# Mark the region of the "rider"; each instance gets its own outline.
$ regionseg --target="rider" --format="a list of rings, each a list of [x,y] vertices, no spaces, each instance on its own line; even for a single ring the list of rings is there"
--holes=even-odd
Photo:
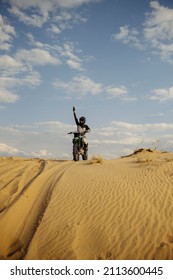
[[[88,125],[85,124],[86,120],[87,119],[83,116],[79,118],[79,121],[78,119],[75,112],[75,107],[73,107],[73,111],[74,117],[77,127],[77,131],[81,133],[83,137],[82,138],[84,145],[84,150],[86,154],[88,150],[88,142],[86,138],[85,134],[91,131],[91,130]]]

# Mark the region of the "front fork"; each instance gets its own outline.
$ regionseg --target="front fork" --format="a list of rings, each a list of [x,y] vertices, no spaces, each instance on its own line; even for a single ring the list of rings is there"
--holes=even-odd
[[[74,137],[73,141],[73,145],[76,145],[78,147],[78,151],[80,154],[80,151],[84,149],[84,143],[82,139],[83,138],[79,138],[75,139]]]

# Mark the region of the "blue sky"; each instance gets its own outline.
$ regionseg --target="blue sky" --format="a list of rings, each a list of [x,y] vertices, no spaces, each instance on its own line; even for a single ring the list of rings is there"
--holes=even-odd
[[[92,131],[88,135],[90,156],[96,153],[108,159],[126,155],[139,148],[157,148],[162,150],[173,151],[173,44],[173,0],[161,0],[155,1],[145,0],[33,0],[0,0],[0,101],[0,156],[8,156],[38,157],[72,159],[71,151],[72,149],[71,138],[67,133],[75,129],[72,111],[72,107],[76,106],[77,117],[84,115]]]

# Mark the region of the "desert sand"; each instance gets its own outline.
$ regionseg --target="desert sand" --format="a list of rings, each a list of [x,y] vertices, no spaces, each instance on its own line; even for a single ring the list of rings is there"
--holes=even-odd
[[[173,259],[173,153],[142,149],[127,157],[111,160],[104,160],[100,163],[94,163],[90,160],[77,162],[57,160],[31,159],[8,157],[0,157],[0,259],[51,260],[130,260]]]

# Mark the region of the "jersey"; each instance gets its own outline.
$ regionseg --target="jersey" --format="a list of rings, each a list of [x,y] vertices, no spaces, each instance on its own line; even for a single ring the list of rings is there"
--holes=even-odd
[[[91,130],[87,124],[80,124],[80,123],[77,118],[75,113],[74,111],[74,116],[77,127],[77,132],[82,133],[84,133],[85,135],[85,133],[90,131]]]

